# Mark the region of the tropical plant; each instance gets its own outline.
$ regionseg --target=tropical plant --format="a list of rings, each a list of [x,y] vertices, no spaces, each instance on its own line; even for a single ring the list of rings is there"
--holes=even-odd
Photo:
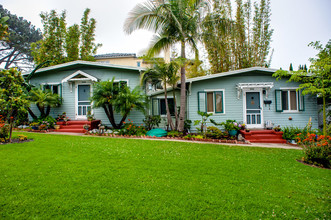
[[[146,104],[146,96],[142,92],[139,87],[134,88],[132,91],[126,86],[121,87],[115,84],[114,83],[115,78],[110,81],[102,81],[94,84],[93,95],[90,100],[94,103],[93,108],[103,108],[109,120],[113,127],[113,128],[118,129],[122,127],[123,123],[126,119],[130,112],[134,109],[144,112]],[[114,117],[114,112],[121,113],[122,117],[119,123],[117,124]]]
[[[331,38],[323,49],[322,43],[321,45],[319,41],[312,42],[308,45],[319,51],[316,58],[310,58],[311,64],[309,71],[302,70],[289,72],[287,71],[281,70],[275,71],[277,72],[272,75],[278,79],[285,77],[289,77],[288,82],[302,82],[299,86],[298,90],[302,90],[302,95],[310,94],[317,95],[323,99],[323,134],[326,135],[326,99],[331,96]]]
[[[214,114],[212,113],[210,113],[198,111],[198,115],[200,115],[202,119],[200,120],[196,120],[194,121],[194,125],[199,125],[200,123],[200,129],[198,126],[197,129],[198,131],[202,133],[204,133],[205,129],[204,129],[206,126],[208,118]]]
[[[236,122],[236,120],[226,120],[226,122],[217,123],[215,120],[211,119],[210,122],[217,126],[223,126],[226,131],[236,130],[240,130],[242,127],[242,125],[241,124]]]
[[[174,61],[172,61],[168,63],[161,62],[157,60],[153,60],[153,64],[154,64],[152,68],[148,68],[141,76],[141,84],[143,85],[147,82],[157,83],[161,81],[163,85],[164,91],[166,110],[167,118],[168,125],[170,126],[171,130],[175,130],[177,127],[174,126],[172,120],[169,108],[168,101],[167,88],[167,84],[170,84],[172,86],[174,103],[175,108],[174,115],[175,113],[176,125],[177,125],[178,118],[177,114],[176,103],[175,88],[179,79],[180,78],[176,75],[180,67],[178,62]]]
[[[181,46],[181,58],[186,59],[185,48],[187,43],[192,47],[196,54],[196,59],[198,56],[197,44],[198,34],[198,24],[201,19],[202,9],[206,8],[207,4],[207,0],[165,0],[161,1],[147,0],[148,1],[136,5],[129,14],[125,22],[124,27],[125,32],[129,34],[138,29],[144,29],[154,31],[155,34],[147,54],[148,57],[152,57],[163,49],[167,49],[172,45],[179,42]],[[178,128],[179,132],[184,130],[184,123],[186,111],[186,96],[185,61],[181,67],[181,101]]]
[[[156,116],[151,115],[146,115],[144,120],[143,118],[143,120],[144,124],[145,123],[147,130],[150,130],[154,128],[154,127],[158,127],[161,121],[161,119],[160,115],[154,115]]]
[[[43,90],[40,88],[33,88],[29,93],[29,98],[30,102],[36,104],[37,107],[40,113],[39,117],[36,116],[30,108],[28,108],[29,113],[34,120],[38,119],[39,118],[46,118],[50,113],[51,108],[58,107],[61,103],[61,98],[58,94],[54,94],[49,90]]]

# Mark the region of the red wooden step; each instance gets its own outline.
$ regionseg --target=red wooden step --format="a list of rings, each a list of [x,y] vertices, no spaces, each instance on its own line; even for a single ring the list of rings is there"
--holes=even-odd
[[[286,143],[286,139],[285,141],[282,137],[283,132],[277,132],[273,130],[253,130],[249,132],[245,132],[247,131],[240,130],[240,132],[244,137],[247,140],[253,143]]]

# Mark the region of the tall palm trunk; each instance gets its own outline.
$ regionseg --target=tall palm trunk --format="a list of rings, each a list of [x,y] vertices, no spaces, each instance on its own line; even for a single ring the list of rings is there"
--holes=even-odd
[[[167,117],[168,125],[169,125],[171,130],[174,130],[174,127],[170,113],[168,104],[167,95],[166,80],[164,80],[164,85],[165,97],[165,101],[166,109]]]
[[[177,131],[178,127],[178,120],[177,105],[175,91],[175,87],[174,85],[172,86],[173,92],[174,107],[175,109],[174,113],[175,115],[175,128]]]
[[[185,62],[184,62],[181,68],[181,90],[180,107],[180,111],[178,127],[178,131],[183,132],[184,130],[184,123],[186,111],[186,85],[185,66]],[[181,43],[181,56],[184,60],[185,58],[185,43],[183,40]]]

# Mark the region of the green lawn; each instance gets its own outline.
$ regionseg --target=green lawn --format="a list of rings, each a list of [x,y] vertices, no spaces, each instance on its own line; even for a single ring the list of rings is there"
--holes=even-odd
[[[83,137],[25,133],[35,141],[21,144],[0,145],[0,218],[37,218],[42,219],[65,218],[85,219],[106,218],[127,218],[152,219],[177,218],[184,219],[203,218],[207,219],[224,218],[255,219],[266,218],[330,219],[331,202],[330,193],[331,171],[307,166],[295,161],[303,155],[300,150],[292,150],[229,146],[160,141],[115,139],[98,137]]]

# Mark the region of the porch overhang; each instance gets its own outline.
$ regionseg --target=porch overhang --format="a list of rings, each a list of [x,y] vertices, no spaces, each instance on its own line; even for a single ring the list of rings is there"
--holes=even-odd
[[[274,85],[273,82],[262,82],[258,83],[239,83],[236,85],[237,91],[237,99],[240,99],[240,95],[244,89],[256,88],[260,88],[265,89],[266,93],[266,98],[268,98],[268,92],[269,94],[271,87],[272,89]]]
[[[70,75],[65,78],[61,81],[62,83],[69,82],[84,81],[88,81],[97,82],[98,80],[97,78],[80,70],[77,71]]]

